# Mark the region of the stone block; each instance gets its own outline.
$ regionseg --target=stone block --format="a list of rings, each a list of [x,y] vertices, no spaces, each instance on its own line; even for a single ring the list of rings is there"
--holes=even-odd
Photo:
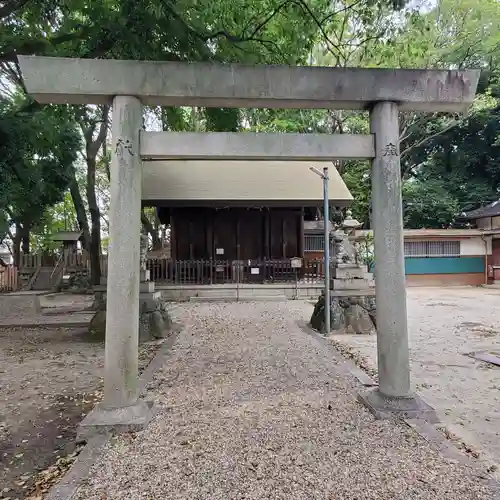
[[[165,303],[161,297],[161,292],[154,292],[147,294],[140,294],[145,296],[140,298],[140,314],[139,339],[141,342],[165,337],[171,329],[172,322]]]
[[[333,267],[331,270],[331,274],[332,278],[341,279],[354,279],[352,278],[360,279],[364,278],[367,270],[363,267],[355,266],[353,267],[347,267],[349,268],[344,267],[340,268],[341,267]]]
[[[94,291],[94,301],[92,307],[92,309],[97,311],[106,309],[106,293],[101,291]]]
[[[88,330],[88,334],[89,340],[97,342],[101,342],[105,340],[106,322],[106,311],[104,307],[104,309],[100,308],[94,315],[90,322]]]
[[[376,314],[375,297],[371,294],[368,296],[359,295],[353,296],[345,295],[335,295],[330,297],[330,332],[343,334],[344,333],[369,334],[376,333]],[[310,322],[311,327],[318,331],[325,333],[324,328],[325,303],[324,299],[324,295],[321,295],[316,304]]]
[[[346,333],[361,334],[372,334],[376,333],[373,322],[368,312],[361,305],[354,303],[349,306],[345,311],[345,329]]]
[[[366,272],[367,268],[365,265],[353,263],[347,263],[341,262],[336,264],[336,267],[340,269],[352,269],[361,267],[362,268],[363,268]]]
[[[140,282],[146,282],[150,281],[150,272],[149,270],[141,269],[140,272]]]
[[[384,396],[377,388],[360,394],[358,396],[359,401],[366,406],[373,415],[378,419],[394,419],[399,418],[422,419],[434,424],[439,422],[435,410],[416,394],[414,394],[407,398],[397,398]]]
[[[355,290],[372,288],[375,286],[374,281],[368,279],[363,278],[359,279],[332,279],[332,290]]]
[[[146,281],[148,282],[141,282],[140,285],[140,293],[151,293],[155,291],[155,282],[151,281]]]
[[[26,294],[20,293],[22,294],[6,294],[1,296],[0,305],[0,319],[4,320],[13,319],[17,320],[20,316],[37,318],[41,312],[41,307],[39,295],[30,293]]]
[[[331,331],[338,332],[344,332],[346,328],[346,308],[340,306],[339,299],[331,299],[330,322],[330,327]],[[324,321],[324,311],[323,313],[323,323]],[[324,323],[322,328],[324,331]]]
[[[162,293],[159,291],[140,294],[139,303],[139,342],[146,342],[151,340],[165,337],[171,329],[172,322],[165,303],[162,299]],[[89,340],[96,341],[104,341],[106,332],[106,294],[103,292],[96,292],[94,301],[97,311],[91,321],[89,327]]]
[[[159,304],[159,308],[153,311],[142,313],[140,317],[139,330],[139,342],[146,342],[155,339],[163,338],[167,336],[172,326],[172,321],[168,312]]]
[[[68,271],[69,276],[67,282],[67,288],[68,288],[74,291],[86,291],[92,289],[90,275],[88,270],[74,270],[72,271]]]
[[[161,298],[161,292],[152,292],[154,293],[141,294],[139,299],[140,305],[140,313],[154,311],[158,309]]]
[[[142,299],[147,299],[162,300],[162,292],[160,291],[156,291],[156,290],[152,292],[143,292],[139,294],[139,298]]]
[[[123,408],[111,409],[105,408],[102,403],[98,404],[84,419],[80,424],[77,433],[77,440],[82,441],[87,441],[96,435],[109,433],[118,434],[129,432],[137,432],[143,430],[148,425],[154,414],[152,402],[147,402],[140,400],[132,405]]]
[[[151,331],[150,324],[150,317],[151,313],[148,312],[140,314],[139,323],[139,343],[147,342],[152,340],[154,338]]]

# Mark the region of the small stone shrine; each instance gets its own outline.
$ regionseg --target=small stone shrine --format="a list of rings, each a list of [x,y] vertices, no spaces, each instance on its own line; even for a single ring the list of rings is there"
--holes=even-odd
[[[155,290],[155,283],[150,280],[150,273],[146,265],[147,261],[148,235],[141,235],[140,254],[140,282],[139,305],[139,342],[142,342],[165,337],[172,326],[172,322],[165,303],[162,299],[161,292]],[[97,311],[89,326],[91,336],[97,339],[104,339],[105,334],[106,314],[106,284],[96,287],[95,296],[95,304]]]
[[[330,322],[331,332],[342,333],[370,334],[376,332],[376,317],[375,286],[372,274],[368,272],[367,266],[359,261],[359,251],[356,243],[351,239],[355,230],[361,227],[361,223],[353,218],[349,210],[347,216],[340,228],[336,229],[332,235],[334,243],[335,254],[330,263]],[[325,333],[324,317],[325,313],[325,300],[323,292],[315,306],[310,322],[311,326],[316,330]]]

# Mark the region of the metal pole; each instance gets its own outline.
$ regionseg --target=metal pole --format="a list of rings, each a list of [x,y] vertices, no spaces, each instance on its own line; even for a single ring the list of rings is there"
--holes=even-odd
[[[240,274],[242,271],[242,267],[240,259],[240,245],[238,242],[237,247],[237,251],[236,272],[236,299],[238,303],[239,301],[240,295],[239,288],[240,278]]]
[[[328,183],[329,179],[328,174],[328,167],[323,167],[323,173],[324,199],[324,274],[325,286],[324,290],[325,304],[325,333],[330,334],[330,290],[329,286],[330,276],[329,268],[330,264],[329,229],[329,204]]]

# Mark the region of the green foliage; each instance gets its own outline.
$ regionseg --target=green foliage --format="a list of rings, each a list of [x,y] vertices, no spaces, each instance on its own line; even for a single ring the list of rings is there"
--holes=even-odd
[[[57,107],[47,106],[33,113],[22,112],[24,102],[20,99],[19,103],[6,101],[0,102],[0,175],[2,179],[0,186],[0,211],[9,222],[19,224],[28,229],[41,220],[45,209],[61,201],[70,179],[70,171],[80,145],[80,140],[73,124],[64,117],[64,111]]]
[[[477,207],[499,198],[500,192],[498,151],[500,132],[498,127],[500,98],[497,73],[500,53],[500,4],[494,0],[479,3],[475,0],[440,0],[435,8],[424,14],[410,11],[404,13],[404,22],[394,22],[387,29],[388,36],[380,37],[365,45],[362,57],[363,65],[378,67],[430,67],[457,68],[469,66],[487,68],[481,79],[476,100],[468,116],[452,116],[441,113],[427,114],[401,113],[401,139],[404,209],[405,227],[415,228],[449,227],[461,211]],[[343,176],[355,199],[353,210],[359,220],[365,220],[369,207],[370,187],[364,170],[355,162],[348,162],[344,168]]]
[[[239,130],[240,111],[236,108],[208,108],[205,110],[206,124],[206,129],[210,131],[219,132],[235,132]]]
[[[33,226],[30,236],[30,250],[35,253],[39,251],[47,251],[51,252],[60,248],[60,242],[54,242],[52,238],[55,233],[63,231],[67,231],[78,230],[78,226],[74,206],[70,194],[67,190],[63,195],[62,201],[46,208],[43,215],[35,226]]]
[[[368,233],[361,240],[357,242],[358,251],[359,258],[362,263],[368,266],[368,269],[371,270],[374,265],[375,261],[374,248],[374,239],[372,233]]]
[[[496,76],[500,53],[500,2],[492,0],[440,0],[429,12],[419,12],[408,8],[394,14],[394,10],[408,7],[409,2],[402,0],[239,0],[179,0],[175,2],[118,0],[39,0],[35,2],[5,2],[0,9],[0,58],[3,75],[22,88],[17,66],[11,63],[15,54],[29,54],[167,60],[238,62],[246,64],[271,63],[385,67],[446,67],[477,66],[488,70],[481,82],[481,95],[468,118],[462,116],[401,114],[402,173],[404,177],[405,221],[409,227],[439,227],[449,225],[458,211],[498,198],[500,171],[498,160],[500,138],[498,109],[500,90]],[[0,109],[0,235],[12,221],[43,226],[43,233],[61,221],[54,203],[60,201],[69,181],[69,167],[74,161],[79,142],[74,125],[76,117],[57,107],[38,108],[17,97],[18,101],[1,101]],[[261,132],[336,133],[368,133],[367,114],[329,110],[259,110],[166,108],[155,110],[164,130],[234,131],[248,129]],[[352,161],[337,165],[355,199],[353,209],[354,216],[368,227],[370,200],[370,169],[368,163]],[[104,211],[107,204],[105,171],[106,163],[99,160],[96,188]]]
[[[365,228],[370,228],[370,219],[369,215],[371,199],[371,181],[370,172],[371,168],[369,162],[353,161],[345,164],[343,179],[347,186],[353,197],[353,203],[351,208],[354,218],[362,222]]]
[[[442,182],[432,178],[424,182],[413,179],[405,184],[403,188],[404,203],[403,203],[405,227],[412,228],[448,228],[458,214],[459,208],[459,204],[455,197],[446,189]]]
[[[462,123],[437,137],[427,147],[427,161],[416,167],[411,182],[407,182],[405,196],[406,201],[414,203],[415,209],[410,210],[408,222],[412,227],[428,226],[438,227],[452,223],[455,218],[461,211],[473,209],[500,198],[500,145],[497,141],[500,134],[500,101],[495,107],[484,109],[475,113]],[[418,206],[421,215],[412,213]]]
[[[166,108],[160,108],[159,111],[160,118],[162,125],[162,130],[177,131],[186,131],[190,130],[190,121],[189,119],[190,115],[187,108],[179,108],[170,107]]]

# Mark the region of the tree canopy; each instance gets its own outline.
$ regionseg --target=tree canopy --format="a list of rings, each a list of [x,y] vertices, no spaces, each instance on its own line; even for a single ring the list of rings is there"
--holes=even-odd
[[[22,111],[24,102],[22,98],[18,101],[0,101],[0,181],[0,209],[3,224],[1,228],[0,240],[4,238],[13,224],[17,226],[17,235],[24,238],[25,251],[29,249],[28,233],[31,228],[41,220],[45,210],[62,200],[70,180],[70,173],[78,151],[80,139],[73,124],[59,108],[48,106],[29,113]]]
[[[340,66],[449,68],[478,67],[483,69],[477,101],[468,115],[401,113],[401,147],[405,222],[408,227],[448,227],[460,212],[499,198],[498,136],[500,35],[500,4],[494,0],[439,0],[430,8],[420,8],[414,1],[392,0],[179,0],[170,3],[163,0],[58,0],[14,0],[0,5],[0,174],[0,236],[45,228],[60,221],[60,202],[66,215],[68,198],[72,200],[72,217],[84,234],[85,247],[98,255],[107,221],[109,166],[109,126],[111,118],[108,107],[76,106],[40,106],[27,99],[16,58],[19,54],[54,55],[71,57],[296,64]],[[327,110],[255,110],[187,108],[154,108],[146,111],[145,120],[153,120],[164,130],[238,131],[244,130],[313,133],[368,133],[367,113]],[[367,162],[349,161],[335,164],[355,198],[353,214],[370,227],[370,167]],[[157,225],[153,212],[144,211],[142,221],[155,240]],[[98,281],[99,269],[93,279]]]

